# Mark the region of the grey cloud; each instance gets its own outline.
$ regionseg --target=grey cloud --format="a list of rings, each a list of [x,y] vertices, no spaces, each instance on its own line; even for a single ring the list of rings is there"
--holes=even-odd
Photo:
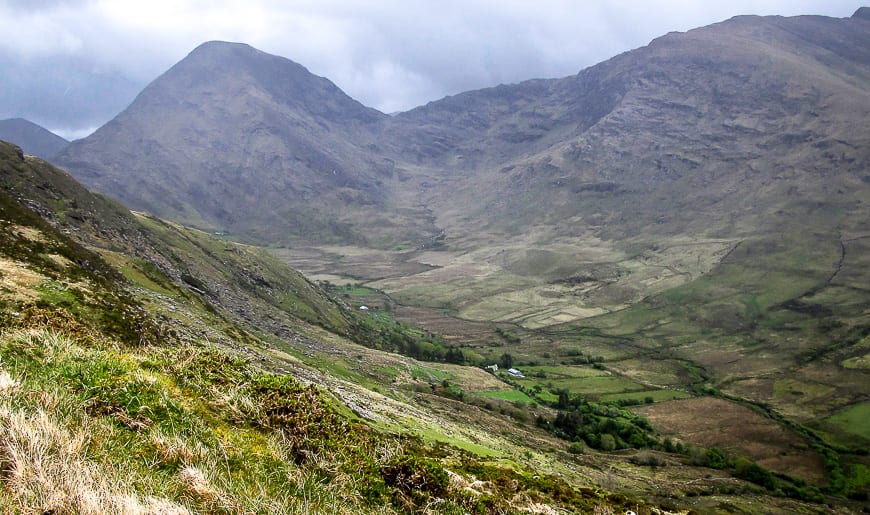
[[[73,8],[83,6],[92,2],[89,0],[4,0],[4,4],[9,8],[17,12],[31,13],[43,11],[49,11],[61,7]]]
[[[678,0],[575,1],[571,0],[446,0],[438,3],[421,0],[362,2],[319,0],[178,1],[153,4],[121,0],[52,0],[45,2],[9,0],[0,4],[0,31],[16,35],[0,41],[0,53],[21,61],[44,62],[50,58],[86,63],[78,66],[98,91],[102,84],[133,84],[139,89],[204,41],[218,39],[243,42],[301,63],[314,73],[327,77],[357,100],[386,112],[405,110],[462,91],[533,78],[566,76],[673,30],[684,30],[723,20],[738,14],[818,14],[848,17],[860,4],[852,0],[782,0],[717,2]],[[40,86],[47,98],[67,90],[62,77],[54,84]],[[116,100],[110,110],[122,108],[134,95],[117,86],[129,100]],[[78,127],[92,126],[101,115],[84,116]],[[12,17],[29,20],[33,27],[15,28]],[[74,115],[61,122],[75,130]],[[0,113],[11,111],[8,105],[0,105]],[[16,100],[0,96],[0,104]],[[25,69],[20,82],[28,82]],[[91,106],[94,113],[107,111]]]

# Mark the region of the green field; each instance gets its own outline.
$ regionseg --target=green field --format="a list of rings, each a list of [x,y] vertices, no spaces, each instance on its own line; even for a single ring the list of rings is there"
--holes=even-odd
[[[432,367],[416,366],[417,365],[411,367],[411,374],[414,379],[424,380],[430,382],[438,382],[449,379],[450,375],[447,373]]]
[[[519,390],[509,389],[510,390],[489,391],[477,392],[477,395],[481,396],[481,397],[497,399],[512,402],[522,402],[530,404],[534,403],[535,401],[527,395]]]
[[[357,284],[349,284],[336,287],[336,291],[341,294],[344,294],[350,296],[372,296],[379,295],[379,292],[377,290],[370,288]]]
[[[852,407],[837,413],[824,420],[824,421],[845,433],[858,436],[870,442],[870,402],[866,402]]]
[[[614,374],[609,371],[583,365],[584,366],[535,366],[523,367],[522,371],[527,376],[520,381],[522,385],[530,389],[539,388],[542,393],[547,392],[552,393],[562,389],[566,390],[571,394],[587,396],[594,399],[598,399],[609,394],[620,394],[628,392],[641,392],[647,390],[644,386],[623,377]]]

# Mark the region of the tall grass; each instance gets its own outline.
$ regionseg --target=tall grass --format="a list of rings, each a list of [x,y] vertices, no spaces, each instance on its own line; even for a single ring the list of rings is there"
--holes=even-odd
[[[36,397],[36,404],[52,407],[69,400],[60,398],[57,393],[45,393],[39,397],[15,380],[4,370],[1,374],[7,379],[0,394],[0,466],[4,481],[0,501],[7,510],[14,512],[69,513],[98,515],[108,513],[131,514],[161,513],[166,514],[186,514],[190,511],[183,506],[164,498],[138,495],[124,484],[124,478],[119,470],[105,470],[88,457],[88,451],[95,428],[86,417],[75,420],[63,420],[41,407],[21,405],[22,397]]]

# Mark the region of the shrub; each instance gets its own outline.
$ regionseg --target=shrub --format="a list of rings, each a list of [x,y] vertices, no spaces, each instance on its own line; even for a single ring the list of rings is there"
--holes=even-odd
[[[719,469],[726,469],[729,465],[729,460],[720,449],[712,448],[705,451],[703,464],[709,467]]]
[[[381,473],[386,484],[393,489],[402,504],[419,505],[424,503],[432,497],[442,497],[446,495],[450,477],[439,462],[414,455],[402,454],[381,467]]]
[[[756,464],[744,458],[739,458],[735,461],[734,468],[734,475],[739,478],[746,480],[764,487],[768,490],[775,490],[777,486],[777,481],[771,472]]]
[[[652,452],[644,450],[639,452],[630,458],[630,461],[634,464],[641,466],[657,467],[666,465],[665,463],[659,456]]]

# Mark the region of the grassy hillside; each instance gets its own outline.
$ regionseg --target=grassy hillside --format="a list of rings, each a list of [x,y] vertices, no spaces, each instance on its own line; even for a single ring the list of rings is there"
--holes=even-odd
[[[293,341],[317,336],[308,343],[330,353],[328,337],[353,344],[311,323],[329,321],[314,315],[334,304],[299,306],[293,312],[275,303],[269,313],[303,313],[292,321],[294,334],[285,338],[234,319],[238,315],[209,301],[209,295],[188,279],[174,280],[151,262],[113,250],[99,249],[107,258],[63,234],[28,207],[39,203],[7,185],[0,193],[0,265],[0,443],[5,481],[0,496],[3,511],[77,513],[206,512],[335,513],[427,511],[492,513],[538,510],[541,505],[577,510],[610,509],[639,503],[589,487],[580,488],[516,462],[506,465],[443,443],[451,438],[415,437],[413,428],[439,435],[439,429],[406,420],[374,423],[360,418],[367,391],[343,382],[344,396],[355,393],[356,404],[346,404],[317,385],[337,384],[289,353],[303,355]],[[161,234],[152,244],[164,243],[173,250],[175,267],[199,257],[173,238],[190,238],[201,249],[224,249],[224,242],[146,217],[139,234]],[[255,267],[265,281],[286,287],[286,271],[268,259],[256,260],[257,252],[237,249],[246,260],[218,260],[243,270]],[[39,171],[40,161],[25,160],[8,146],[2,147],[14,154],[3,161],[4,180]],[[201,286],[231,288],[232,279]],[[394,407],[395,417],[410,410]],[[48,217],[56,222],[63,211]]]
[[[213,347],[145,345],[129,347],[90,331],[54,310],[38,323],[32,320],[6,328],[0,336],[2,392],[0,396],[0,436],[7,479],[0,493],[0,504],[6,510],[28,512],[33,510],[78,513],[203,512],[260,513],[390,513],[425,509],[441,513],[528,511],[546,504],[584,511],[599,506],[628,506],[628,500],[570,486],[562,480],[483,462],[471,454],[409,438],[381,433],[353,418],[345,408],[313,385],[306,386],[287,375],[268,372],[247,360]]]

